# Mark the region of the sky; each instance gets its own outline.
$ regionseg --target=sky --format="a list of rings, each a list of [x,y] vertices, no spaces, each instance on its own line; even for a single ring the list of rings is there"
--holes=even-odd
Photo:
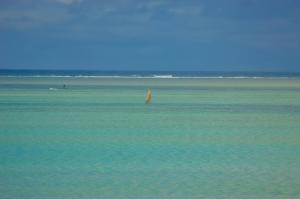
[[[294,0],[0,0],[0,69],[58,69],[103,70],[176,70],[199,71],[251,71],[274,72],[300,72],[300,0]]]

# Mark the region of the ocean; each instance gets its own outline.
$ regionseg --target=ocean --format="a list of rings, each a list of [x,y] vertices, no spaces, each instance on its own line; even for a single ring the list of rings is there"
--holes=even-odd
[[[293,199],[300,198],[300,79],[298,74],[282,73],[219,73],[154,71],[150,72],[130,71],[52,71],[0,70],[0,199],[7,199],[126,199],[205,199],[222,198],[239,199],[282,198]],[[152,90],[153,100],[151,104],[144,104],[148,87]]]

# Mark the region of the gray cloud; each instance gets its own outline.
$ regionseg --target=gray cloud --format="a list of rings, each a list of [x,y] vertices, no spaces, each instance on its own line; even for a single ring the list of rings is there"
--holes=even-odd
[[[82,1],[83,0],[55,0],[55,1],[63,4],[70,5],[74,3],[78,3]]]
[[[162,0],[134,0],[104,1],[92,0],[88,1],[78,0],[42,0],[37,3],[29,0],[27,4],[24,0],[13,0],[17,2],[22,2],[23,6],[19,6],[19,3],[5,9],[0,10],[0,29],[7,28],[18,29],[43,28],[44,25],[58,26],[64,24],[59,31],[60,36],[66,35],[66,37],[72,36],[73,39],[102,40],[113,37],[117,38],[142,39],[153,39],[158,38],[171,39],[186,42],[186,41],[209,42],[225,41],[239,45],[256,45],[256,43],[267,47],[272,46],[276,43],[279,45],[287,44],[298,47],[299,43],[297,35],[299,28],[292,29],[291,27],[297,27],[297,24],[291,24],[290,18],[284,19],[282,23],[272,21],[274,17],[265,16],[261,10],[261,17],[252,16],[248,17],[251,13],[252,9],[248,10],[249,5],[241,5],[236,9],[232,9],[233,5],[228,5],[224,2],[220,5],[215,5],[216,1],[187,1],[189,2]],[[291,32],[292,33],[280,33],[281,28]],[[246,10],[249,14],[245,14],[242,10]]]
[[[30,30],[32,28],[38,28],[44,25],[55,25],[60,24],[66,22],[72,18],[72,14],[70,12],[67,7],[53,4],[53,0],[52,2],[45,1],[41,1],[35,4],[31,2],[26,3],[23,1],[18,1],[18,4],[12,4],[4,8],[0,9],[0,29],[11,29],[22,30],[26,29]]]

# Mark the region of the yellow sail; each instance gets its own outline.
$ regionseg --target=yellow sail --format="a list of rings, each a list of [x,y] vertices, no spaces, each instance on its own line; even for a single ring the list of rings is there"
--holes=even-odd
[[[152,93],[151,89],[148,89],[145,102],[146,104],[150,104],[152,100]]]

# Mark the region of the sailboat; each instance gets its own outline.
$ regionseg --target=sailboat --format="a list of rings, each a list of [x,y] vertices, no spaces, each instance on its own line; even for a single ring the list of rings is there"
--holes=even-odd
[[[146,104],[150,104],[152,100],[152,93],[151,89],[148,89],[146,96],[145,102]]]

